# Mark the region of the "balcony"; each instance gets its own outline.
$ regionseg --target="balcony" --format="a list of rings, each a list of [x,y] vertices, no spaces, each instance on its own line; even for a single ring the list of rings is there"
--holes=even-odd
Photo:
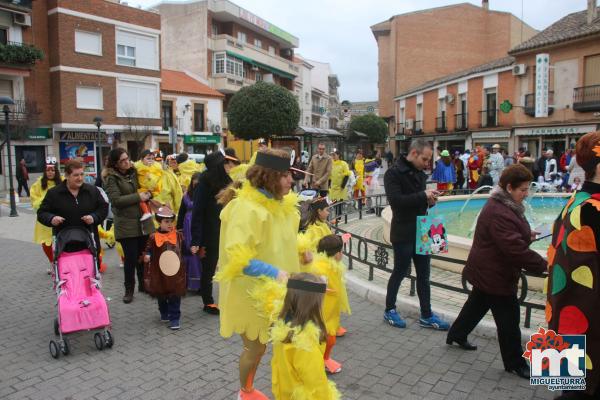
[[[322,116],[325,112],[325,108],[318,105],[313,104],[311,109],[312,113],[318,116]]]
[[[3,8],[17,11],[26,12],[31,12],[32,8],[32,4],[33,0],[17,0],[19,1],[11,0],[0,0],[0,6]]]
[[[480,127],[482,128],[486,128],[497,127],[498,125],[498,109],[490,109],[486,110],[483,110],[479,111],[480,117]]]
[[[580,87],[574,89],[573,98],[573,110],[580,112],[600,111],[600,85],[594,85],[590,86]]]
[[[414,121],[414,128],[413,133],[416,134],[422,134],[423,132],[423,121],[421,120],[417,120],[419,121]]]
[[[405,130],[404,123],[397,123],[396,126],[396,135],[403,135],[405,134]]]
[[[236,93],[240,89],[245,86],[249,86],[255,83],[255,82],[249,79],[240,77],[240,76],[231,74],[223,73],[218,74],[213,74],[211,79],[213,88],[223,93]]]
[[[524,111],[527,116],[535,117],[535,93],[531,93],[526,95],[525,96],[524,107]],[[554,101],[554,91],[548,91],[548,103],[553,105]],[[548,106],[548,115],[553,114],[554,108],[553,106]]]
[[[437,117],[436,120],[436,126],[435,131],[438,133],[445,133],[447,132],[447,128],[446,117],[444,114],[443,116]]]
[[[27,67],[34,65],[39,60],[43,59],[44,55],[42,51],[33,46],[16,42],[8,42],[5,44],[0,44],[0,65]]]
[[[240,58],[245,62],[256,66],[288,79],[293,79],[299,75],[299,68],[291,61],[270,53],[266,50],[247,43],[241,43],[231,36],[223,34],[209,38],[209,49],[215,52],[229,52],[232,56]]]
[[[458,131],[464,131],[468,130],[468,114],[466,113],[463,113],[459,114],[455,114],[455,126],[456,126],[455,130]]]

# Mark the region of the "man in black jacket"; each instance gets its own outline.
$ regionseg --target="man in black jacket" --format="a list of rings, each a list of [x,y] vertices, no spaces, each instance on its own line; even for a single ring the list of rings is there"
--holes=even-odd
[[[37,212],[37,218],[40,223],[53,228],[53,233],[57,234],[63,228],[75,226],[82,226],[92,230],[94,235],[97,249],[100,249],[97,226],[106,218],[108,211],[108,204],[101,192],[93,185],[84,183],[84,166],[79,160],[69,160],[65,167],[65,180],[53,188],[49,189]]]
[[[416,220],[417,216],[426,214],[428,207],[434,206],[440,193],[432,189],[426,189],[427,176],[423,171],[430,163],[433,153],[431,145],[423,139],[417,139],[412,142],[407,157],[400,155],[397,161],[384,175],[384,185],[387,198],[392,210],[392,217],[390,237],[394,251],[394,268],[388,282],[384,320],[394,327],[405,328],[407,324],[396,311],[396,300],[399,288],[403,278],[407,276],[410,266],[411,258],[414,263],[417,277],[417,292],[419,299],[421,311],[419,322],[422,327],[444,330],[449,329],[449,324],[432,313],[430,301],[430,256],[416,254],[415,250],[416,236]]]

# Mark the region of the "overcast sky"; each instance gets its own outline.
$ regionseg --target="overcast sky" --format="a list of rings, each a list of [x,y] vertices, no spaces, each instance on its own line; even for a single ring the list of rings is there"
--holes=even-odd
[[[295,51],[307,58],[330,63],[334,72],[338,75],[340,82],[340,100],[367,101],[377,100],[377,45],[369,27],[377,23],[388,19],[393,15],[463,2],[450,0],[383,0],[369,1],[323,0],[284,1],[278,0],[231,0],[236,4],[299,38],[300,47]],[[490,9],[511,12],[536,29],[541,30],[562,17],[572,12],[584,10],[587,6],[586,0],[490,0]],[[146,7],[160,3],[156,0],[127,0],[130,5]],[[471,0],[470,3],[481,5],[481,1]]]

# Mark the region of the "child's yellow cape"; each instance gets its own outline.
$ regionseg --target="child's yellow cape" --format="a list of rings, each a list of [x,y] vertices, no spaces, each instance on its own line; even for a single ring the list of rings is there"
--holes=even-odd
[[[149,166],[145,165],[142,161],[138,161],[133,164],[136,169],[139,187],[138,192],[144,192],[148,191],[151,192],[153,197],[158,196],[162,190],[162,182],[163,170],[161,164],[157,162],[153,162],[153,164]]]

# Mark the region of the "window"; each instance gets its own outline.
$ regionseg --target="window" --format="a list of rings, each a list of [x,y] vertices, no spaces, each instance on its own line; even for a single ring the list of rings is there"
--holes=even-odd
[[[243,78],[245,75],[243,61],[235,57],[229,56],[224,53],[216,53],[214,57],[213,65],[213,69],[215,74],[220,74],[225,73]]]
[[[213,21],[211,26],[211,30],[212,36],[217,36],[219,33],[218,25]]]
[[[584,86],[600,85],[600,55],[594,55],[592,56],[588,56],[584,58],[585,69],[584,70]]]
[[[0,81],[0,96],[3,96],[13,98],[14,94],[13,93],[13,84],[12,80],[8,80],[2,79]]]
[[[247,37],[245,33],[243,32],[237,32],[237,38],[239,42],[246,43],[247,41]]]
[[[401,107],[400,109],[400,113],[399,117],[400,123],[404,124],[405,122],[405,107]]]
[[[79,109],[90,109],[103,110],[103,93],[102,88],[97,87],[93,87],[78,86],[76,89],[76,107]]]
[[[257,72],[255,74],[255,80],[258,82],[263,80],[263,77],[261,73]]]
[[[98,33],[81,31],[75,31],[75,52],[96,55],[102,55],[102,35]]]
[[[123,80],[119,79],[117,82],[117,117],[148,118],[160,118],[160,84],[129,80]]]
[[[131,66],[136,67],[135,51],[135,47],[128,46],[122,45],[117,45],[118,64],[121,65]]]
[[[305,102],[306,104],[310,104],[310,97],[309,93],[305,93]]]
[[[416,113],[416,120],[418,121],[422,121],[423,111],[422,103],[418,103],[420,104],[417,104]]]
[[[268,49],[269,54],[274,55],[275,55],[275,48],[273,46],[269,46]]]
[[[159,63],[158,56],[158,36],[146,35],[118,29],[116,32],[117,58],[117,64],[127,66],[149,69],[158,70]]]
[[[0,28],[0,44],[7,44],[8,40],[8,29],[6,28]]]
[[[45,167],[45,161],[46,157],[45,150],[45,146],[14,146],[16,159],[19,160],[24,159],[29,173],[40,173],[44,171]]]
[[[161,105],[161,109],[162,127],[164,131],[166,131],[171,127],[173,127],[173,101],[162,100]]]
[[[194,123],[194,131],[197,132],[201,132],[205,131],[204,118],[204,104],[195,103],[194,106],[194,113],[193,117]]]
[[[254,45],[257,47],[262,48],[262,41],[259,39],[255,39],[254,41]]]
[[[217,74],[224,73],[225,71],[225,53],[216,53],[215,56],[214,69],[214,73]]]

